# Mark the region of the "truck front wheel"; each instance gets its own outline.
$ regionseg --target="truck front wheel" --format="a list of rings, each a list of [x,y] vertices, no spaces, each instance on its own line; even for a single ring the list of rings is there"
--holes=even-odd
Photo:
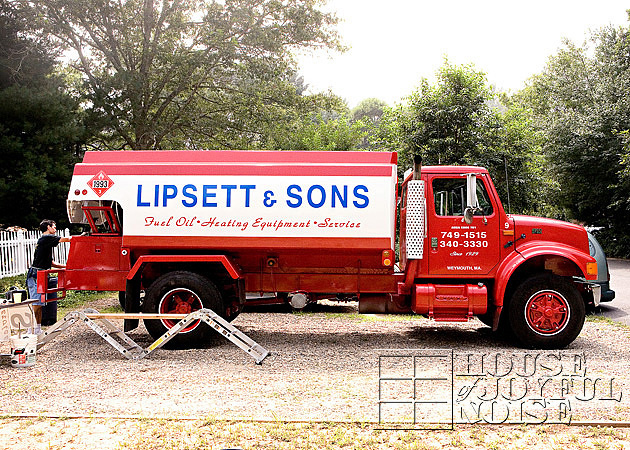
[[[188,314],[203,308],[209,308],[224,318],[225,313],[221,295],[215,285],[207,278],[195,273],[184,271],[176,271],[165,274],[152,283],[146,292],[143,308],[143,312],[148,313],[171,314]],[[208,341],[215,332],[206,324],[200,321],[195,321],[178,333],[169,343],[171,347],[190,347],[202,345]],[[180,319],[162,319],[158,320],[144,320],[145,325],[148,331],[154,339],[158,338],[177,323]]]
[[[549,275],[538,275],[525,280],[515,291],[509,306],[508,316],[511,329],[519,343],[525,347],[543,349],[553,349],[565,347],[575,340],[582,329],[585,319],[585,304],[574,284],[560,277]]]

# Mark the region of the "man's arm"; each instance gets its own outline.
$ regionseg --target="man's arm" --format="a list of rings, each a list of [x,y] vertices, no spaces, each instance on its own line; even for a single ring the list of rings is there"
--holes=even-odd
[[[53,261],[52,262],[52,268],[65,268],[66,266],[62,264],[59,264]],[[59,241],[59,243],[64,242],[70,242],[71,240],[71,236],[69,237],[61,237]]]

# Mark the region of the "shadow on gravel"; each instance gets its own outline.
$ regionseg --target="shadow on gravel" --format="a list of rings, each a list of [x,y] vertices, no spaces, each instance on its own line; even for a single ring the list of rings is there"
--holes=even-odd
[[[588,312],[589,315],[602,316],[610,319],[615,320],[628,317],[628,313],[621,309],[606,303],[602,303],[599,307],[595,308],[591,308]]]
[[[464,347],[468,349],[513,349],[517,348],[514,343],[481,324],[475,329],[441,325],[437,327],[428,323],[411,327],[407,326],[398,331],[390,329],[379,332],[372,329],[364,331],[325,331],[319,330],[307,331],[298,333],[286,331],[245,330],[249,336],[271,351],[282,349],[305,350],[335,346],[362,351],[371,351],[376,349],[391,348],[411,349],[420,348],[460,349]]]

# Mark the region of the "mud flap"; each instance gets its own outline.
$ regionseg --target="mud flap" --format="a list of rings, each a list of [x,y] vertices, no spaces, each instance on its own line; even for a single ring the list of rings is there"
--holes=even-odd
[[[140,279],[126,280],[125,301],[125,313],[140,313]],[[131,331],[139,326],[139,319],[124,319],[124,332]]]

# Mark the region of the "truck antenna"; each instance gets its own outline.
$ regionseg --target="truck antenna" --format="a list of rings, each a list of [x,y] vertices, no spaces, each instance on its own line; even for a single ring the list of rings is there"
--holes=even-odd
[[[510,195],[509,181],[507,164],[507,160],[505,155],[504,154],[504,159],[505,177],[506,181],[507,197],[508,210],[508,214],[511,214]]]

